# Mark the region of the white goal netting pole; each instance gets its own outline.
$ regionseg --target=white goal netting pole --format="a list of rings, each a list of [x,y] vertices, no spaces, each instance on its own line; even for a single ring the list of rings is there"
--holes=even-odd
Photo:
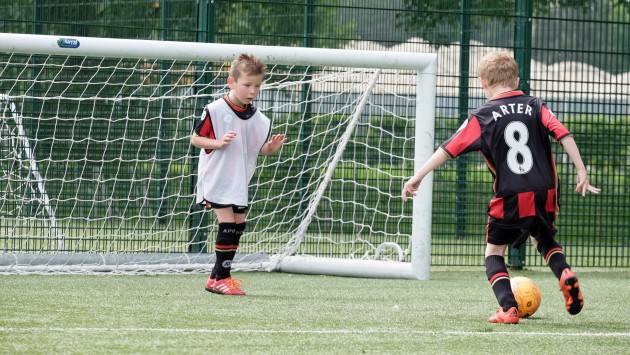
[[[414,162],[414,172],[418,170],[434,153],[435,116],[436,78],[437,62],[433,62],[418,74],[415,137]],[[412,250],[412,271],[415,278],[426,280],[430,278],[430,266],[432,219],[433,172],[426,176],[413,199],[412,238],[411,244]]]
[[[7,121],[0,124],[7,126],[7,137],[2,137],[2,130],[0,130],[0,140],[10,140],[15,139],[18,143],[12,144],[14,152],[12,152],[16,158],[23,155],[28,165],[24,184],[28,185],[33,184],[32,189],[37,192],[46,213],[50,224],[50,228],[57,239],[57,250],[64,251],[64,239],[63,235],[57,227],[55,215],[50,203],[49,197],[45,189],[44,180],[41,175],[33,155],[33,150],[31,147],[22,122],[22,117],[17,108],[16,104],[6,94],[0,94],[0,107],[5,106],[3,113],[8,109],[11,117],[0,117]],[[11,137],[11,124],[11,120],[17,132],[15,132],[16,136]],[[12,176],[10,172],[5,176],[11,180]]]
[[[273,260],[271,265],[281,271],[308,274],[321,274],[339,276],[393,278],[406,278],[424,280],[430,279],[430,256],[431,244],[433,173],[426,177],[413,200],[413,211],[411,245],[411,263],[400,263],[382,262],[377,259],[371,260],[355,260],[332,258],[297,257],[293,256],[294,249],[286,256],[281,257],[281,261]],[[415,138],[414,171],[420,168],[424,162],[428,160],[434,151],[436,76],[436,64],[434,60],[419,72],[417,78],[416,104],[415,121]],[[392,247],[399,250],[397,243],[384,243],[378,247]]]
[[[349,140],[352,135],[369,97],[380,75],[381,70],[377,70],[371,79],[358,105],[355,110],[345,131],[340,140],[339,144],[336,148],[335,154],[332,160],[327,167],[326,172],[315,193],[309,202],[307,209],[307,213],[300,223],[294,236],[289,244],[288,250],[280,257],[288,255],[293,255],[298,251],[300,244],[317,209],[317,207],[333,175],[335,169],[343,154],[345,148]]]

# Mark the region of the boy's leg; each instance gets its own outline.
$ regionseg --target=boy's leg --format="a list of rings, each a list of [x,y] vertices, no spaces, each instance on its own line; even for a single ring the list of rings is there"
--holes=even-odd
[[[486,273],[491,286],[497,300],[502,309],[505,311],[512,307],[516,307],[517,304],[511,289],[510,277],[505,264],[504,256],[492,255],[485,258],[486,269]]]
[[[562,246],[552,239],[548,239],[540,241],[533,237],[532,236],[531,240],[532,244],[537,250],[544,259],[547,264],[558,280],[561,276],[564,270],[570,267],[566,260]]]
[[[217,279],[217,274],[219,274],[219,279],[224,278],[226,273],[225,266],[232,266],[226,264],[227,257],[229,252],[230,245],[232,244],[231,230],[235,230],[234,215],[230,206],[228,206],[213,204],[212,207],[218,221],[218,229],[215,241],[215,263],[206,284],[206,290],[213,292],[213,287]],[[227,273],[229,276],[229,271]]]
[[[508,323],[515,324],[519,322],[517,307],[517,303],[512,292],[508,270],[505,264],[504,253],[507,245],[498,245],[487,243],[485,255],[486,274],[490,283],[491,287],[500,306],[500,308],[488,321],[492,323]]]
[[[231,278],[231,266],[237,251],[241,235],[245,228],[244,213],[236,213],[232,206],[225,208],[214,208],[219,222],[219,228],[215,245],[216,261],[210,277],[206,283],[206,290],[216,293],[227,295],[245,295],[245,293],[239,288],[243,281]]]
[[[215,243],[216,263],[211,273],[211,278],[219,280],[231,277],[231,264],[237,251],[241,235],[245,228],[244,213],[235,213],[234,208],[231,206],[221,206],[221,208],[213,208],[219,223],[219,228]]]
[[[561,245],[554,240],[552,236],[544,236],[540,235],[538,240],[533,237],[531,239],[533,244],[544,259],[551,270],[559,281],[560,290],[562,291],[565,299],[565,305],[568,312],[573,315],[578,314],[584,306],[584,300],[580,290],[578,279],[574,272],[570,269],[570,265],[567,263],[566,258]]]
[[[234,232],[232,235],[232,244],[234,248],[228,255],[229,260],[233,260],[237,252],[242,234],[243,234],[246,227],[245,216],[245,210],[241,208],[243,207],[233,206],[234,218]]]
[[[236,251],[237,246],[233,244],[234,235],[236,231],[236,223],[231,222],[229,223],[218,223],[219,228],[215,244],[215,252],[216,258],[215,265],[211,274],[217,281],[231,277],[230,270],[231,272],[231,264]]]
[[[487,276],[497,301],[501,307],[488,321],[492,323],[510,323],[515,324],[519,322],[518,313],[518,304],[512,292],[512,286],[510,282],[510,275],[505,264],[505,250],[507,246],[518,234],[511,230],[503,230],[492,227],[488,225],[486,240],[486,250],[485,254],[486,260],[486,276]],[[503,242],[504,238],[507,242]]]
[[[230,277],[231,265],[237,252],[239,245],[241,237],[245,229],[246,223],[244,222],[229,223],[230,232],[229,239],[230,244],[228,249],[222,254],[222,267],[218,268],[217,275],[217,280],[219,280]],[[219,260],[217,256],[217,261]]]

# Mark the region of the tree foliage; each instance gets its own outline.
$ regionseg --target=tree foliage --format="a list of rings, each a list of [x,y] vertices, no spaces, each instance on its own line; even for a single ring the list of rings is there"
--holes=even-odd
[[[463,0],[446,0],[436,1],[414,0],[403,0],[403,10],[397,16],[397,26],[416,33],[422,38],[437,46],[446,45],[459,41],[462,28]],[[492,21],[498,21],[504,26],[514,22],[516,0],[471,0],[471,7],[468,12],[471,29],[479,29],[480,25]],[[533,1],[533,15],[547,14],[553,6],[578,7],[585,10],[594,4],[596,0],[554,0],[548,1]],[[622,2],[624,0],[612,0]]]
[[[355,37],[357,25],[355,21],[342,21],[340,13],[342,7],[339,0],[314,1],[310,3],[303,0],[265,0],[249,1],[215,0],[210,4],[208,21],[214,26],[198,28],[198,2],[193,0],[140,0],[132,1],[122,0],[66,2],[58,0],[14,0],[10,2],[0,2],[0,30],[4,32],[28,33],[138,39],[196,41],[198,31],[205,31],[215,42],[269,45],[304,46],[309,36],[313,47],[335,47]],[[306,28],[307,21],[312,22],[312,27]]]
[[[216,6],[215,13],[216,24],[215,31],[215,37],[219,42],[267,45],[298,46],[335,47],[351,38],[356,30],[356,23],[352,21],[344,22],[339,19],[339,0],[328,0],[324,6],[317,1],[307,5],[304,0],[293,0],[280,2],[276,0],[260,0],[253,2],[244,2],[228,0],[215,1]],[[313,27],[307,27],[309,21]],[[307,37],[312,41],[307,44]]]

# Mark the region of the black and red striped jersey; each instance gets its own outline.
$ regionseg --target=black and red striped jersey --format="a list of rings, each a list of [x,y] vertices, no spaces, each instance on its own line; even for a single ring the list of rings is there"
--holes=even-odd
[[[556,215],[558,200],[558,180],[549,137],[554,138],[557,142],[571,134],[540,99],[525,94],[521,91],[511,91],[494,97],[483,105],[472,112],[456,133],[440,146],[453,158],[474,151],[479,151],[483,155],[494,178],[494,196],[489,205],[488,211],[490,223],[498,226],[518,228],[530,225],[537,216],[553,221]]]

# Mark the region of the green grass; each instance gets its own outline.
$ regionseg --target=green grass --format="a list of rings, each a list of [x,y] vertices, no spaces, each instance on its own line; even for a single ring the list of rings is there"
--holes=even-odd
[[[618,354],[630,352],[630,319],[627,315],[630,269],[610,270],[577,269],[586,301],[585,309],[578,316],[570,316],[564,309],[563,300],[555,279],[547,269],[513,271],[512,276],[523,275],[533,278],[540,286],[544,297],[541,307],[535,315],[517,325],[498,325],[485,322],[497,306],[482,268],[434,268],[430,281],[364,279],[270,273],[238,273],[234,275],[245,280],[246,297],[220,296],[203,291],[205,275],[195,274],[150,276],[0,275],[0,354],[219,354],[223,353],[266,354],[334,353],[339,354],[379,354],[424,353],[430,354],[583,353]]]

